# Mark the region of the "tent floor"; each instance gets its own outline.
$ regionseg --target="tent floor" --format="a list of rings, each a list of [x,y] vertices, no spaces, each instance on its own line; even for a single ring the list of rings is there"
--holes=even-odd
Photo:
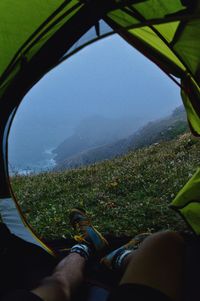
[[[54,249],[58,250],[58,258],[54,258],[45,251],[39,247],[29,243],[11,234],[3,224],[0,224],[0,279],[1,283],[0,288],[0,297],[6,293],[16,289],[31,289],[36,286],[37,286],[41,279],[50,274],[51,274],[58,261],[68,254],[68,249],[74,244],[74,240],[70,239],[64,239],[51,241],[47,243]],[[114,273],[101,265],[95,257],[94,259],[89,262],[86,271],[86,276],[85,281],[79,295],[74,299],[81,301],[104,301],[109,293],[118,283],[121,277],[121,274]],[[183,294],[188,297],[184,300],[194,300],[199,293],[200,249],[200,243],[199,238],[190,233],[185,235],[186,246],[185,267],[185,284],[186,290]],[[110,250],[112,250],[127,242],[131,238],[127,237],[120,237],[106,236],[110,244]]]

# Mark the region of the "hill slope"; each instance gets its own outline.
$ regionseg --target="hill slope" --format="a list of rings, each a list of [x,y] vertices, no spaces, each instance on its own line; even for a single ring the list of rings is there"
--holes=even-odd
[[[74,170],[59,172],[44,173],[39,175],[27,176],[16,176],[11,179],[12,186],[19,200],[28,219],[32,225],[38,232],[41,237],[51,238],[64,237],[73,233],[69,226],[68,215],[70,208],[76,206],[85,208],[88,212],[100,230],[106,233],[112,233],[116,235],[128,235],[132,236],[138,232],[147,231],[156,231],[164,229],[173,229],[182,230],[186,228],[185,224],[174,211],[167,207],[176,194],[192,175],[200,164],[200,142],[187,133],[173,140],[159,143],[133,151],[122,157]]]
[[[180,106],[169,116],[165,118],[151,122],[137,131],[133,134],[125,138],[121,139],[114,139],[115,141],[111,143],[105,143],[97,147],[94,145],[90,145],[90,147],[86,147],[80,151],[74,153],[70,155],[67,151],[66,144],[62,145],[58,149],[58,153],[62,154],[62,156],[58,155],[57,164],[55,170],[62,170],[79,167],[110,159],[126,154],[128,151],[133,150],[159,142],[164,141],[170,140],[187,131],[188,127],[184,108]],[[69,144],[68,148],[70,148],[70,140],[65,141]],[[82,140],[83,146],[86,143]],[[105,131],[106,134],[106,128]]]
[[[129,135],[138,129],[141,125],[141,120],[138,118],[121,118],[117,119],[107,118],[101,116],[95,115],[85,119],[79,124],[75,130],[73,135],[64,140],[54,151],[55,155],[56,153],[55,159],[58,164],[60,164],[67,159],[72,157],[79,156],[82,152],[86,152],[90,149],[98,147],[104,145],[112,143]]]

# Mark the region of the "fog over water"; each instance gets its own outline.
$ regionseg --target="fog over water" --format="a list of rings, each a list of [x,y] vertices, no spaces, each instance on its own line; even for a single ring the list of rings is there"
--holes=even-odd
[[[105,135],[106,127],[113,128],[113,139],[127,136],[149,121],[164,117],[171,113],[181,102],[179,88],[156,66],[116,35],[96,43],[84,49],[53,70],[31,89],[24,99],[18,110],[12,126],[9,138],[9,165],[12,170],[37,170],[54,166],[53,154],[52,150],[59,146],[67,137],[79,136],[92,131],[91,138],[98,127],[98,135]]]

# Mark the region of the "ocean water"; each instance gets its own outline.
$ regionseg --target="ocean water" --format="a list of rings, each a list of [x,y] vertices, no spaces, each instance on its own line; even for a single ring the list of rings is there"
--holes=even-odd
[[[56,161],[54,160],[55,156],[55,153],[53,153],[54,148],[49,149],[46,149],[41,155],[42,160],[29,160],[29,162],[23,162],[23,164],[21,159],[19,165],[16,161],[12,162],[12,160],[9,160],[9,164],[8,165],[9,169],[9,173],[11,176],[16,175],[24,175],[37,174],[43,172],[51,171],[56,165]]]

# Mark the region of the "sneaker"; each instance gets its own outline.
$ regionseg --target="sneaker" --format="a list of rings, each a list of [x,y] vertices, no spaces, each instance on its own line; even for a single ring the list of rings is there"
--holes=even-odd
[[[97,251],[99,252],[103,250],[107,247],[108,247],[108,243],[107,241],[102,235],[91,223],[85,211],[81,209],[75,208],[71,210],[69,218],[70,218],[70,223],[73,227],[76,230],[81,234],[79,235],[75,235],[74,238],[78,243],[86,244],[93,248]]]
[[[132,238],[128,243],[113,251],[101,259],[101,263],[109,268],[109,269],[116,270],[121,268],[124,258],[135,250],[138,249],[139,245],[144,241],[144,239],[151,235],[151,233],[142,233]]]

